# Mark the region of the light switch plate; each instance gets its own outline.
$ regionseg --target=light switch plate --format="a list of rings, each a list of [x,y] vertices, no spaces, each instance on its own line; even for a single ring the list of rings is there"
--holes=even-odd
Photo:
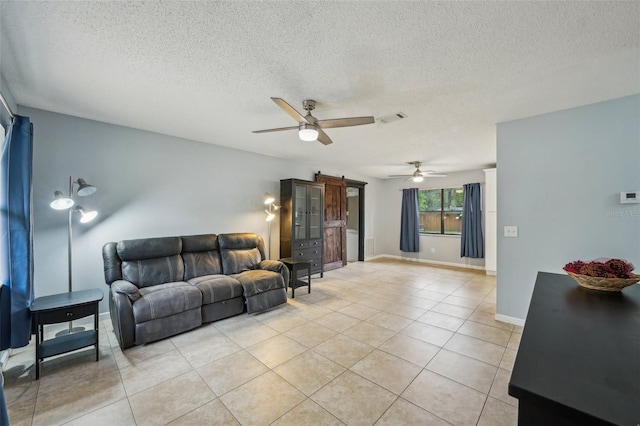
[[[516,226],[504,226],[504,237],[518,237],[518,227]]]

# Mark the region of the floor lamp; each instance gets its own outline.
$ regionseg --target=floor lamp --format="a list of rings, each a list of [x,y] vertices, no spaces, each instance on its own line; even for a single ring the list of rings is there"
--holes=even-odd
[[[51,202],[50,206],[56,210],[68,210],[68,291],[73,292],[72,277],[72,255],[73,251],[72,240],[72,233],[73,213],[81,213],[80,223],[87,223],[95,219],[98,213],[95,211],[86,211],[82,206],[76,205],[74,198],[74,185],[78,186],[75,195],[82,197],[91,195],[98,191],[96,187],[87,183],[84,179],[80,178],[74,181],[73,177],[69,177],[69,189],[68,194],[64,194],[60,191],[55,191],[54,194],[55,199]],[[72,322],[69,322],[69,329],[58,333],[58,335],[67,334],[84,330],[83,326],[74,328],[73,329]]]
[[[275,203],[275,197],[267,192],[265,195],[264,204],[268,207],[264,210],[266,215],[265,221],[266,220],[268,224],[268,239],[267,258],[270,259],[271,237],[271,223],[275,217],[275,212],[281,207]]]

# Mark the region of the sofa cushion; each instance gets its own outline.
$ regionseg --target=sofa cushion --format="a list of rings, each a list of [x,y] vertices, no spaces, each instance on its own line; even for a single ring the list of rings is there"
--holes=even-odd
[[[160,238],[153,238],[129,240],[124,240],[117,243],[116,251],[121,261],[122,275],[121,279],[131,282],[140,288],[153,285],[179,281],[183,280],[184,272],[184,264],[180,255],[182,248],[182,240],[178,237],[164,237]]]
[[[140,288],[179,281],[183,280],[184,272],[184,264],[181,256],[176,255],[152,259],[122,261],[122,276],[123,280],[131,282]]]
[[[182,241],[182,256],[184,263],[184,280],[188,281],[192,278],[207,275],[222,274],[222,268],[217,237],[215,234],[205,235],[185,236],[181,237]]]
[[[141,288],[140,291],[142,297],[133,303],[133,314],[136,323],[140,323],[177,314],[189,310],[199,308],[202,304],[202,294],[200,290],[185,282],[172,282]]]
[[[264,244],[262,238],[256,234],[248,233],[235,233],[233,234],[222,234],[218,235],[218,240],[222,264],[223,273],[229,275],[256,269],[264,257]]]
[[[199,289],[202,293],[202,305],[205,305],[242,296],[243,292],[243,287],[239,281],[232,277],[224,275],[207,275],[189,279],[188,283]]]
[[[285,285],[283,277],[280,273],[264,270],[252,270],[232,275],[232,277],[238,280],[244,288],[244,296],[248,298],[256,294],[276,289],[285,288]]]
[[[117,253],[117,243],[113,242],[109,242],[103,246],[102,254],[103,258],[105,280],[107,284],[111,284],[115,281],[122,280],[122,275],[121,260]]]
[[[151,259],[176,255],[180,254],[182,250],[182,241],[180,237],[161,237],[157,238],[152,238],[128,240],[124,240],[117,243],[116,250],[121,260],[127,261]]]

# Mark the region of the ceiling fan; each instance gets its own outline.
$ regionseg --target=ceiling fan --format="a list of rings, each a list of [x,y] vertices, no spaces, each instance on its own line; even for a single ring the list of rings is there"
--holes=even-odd
[[[308,113],[304,116],[302,115],[281,98],[270,97],[274,102],[291,117],[298,122],[297,126],[261,130],[253,131],[253,133],[262,133],[298,129],[300,140],[307,141],[318,141],[325,145],[331,144],[333,142],[323,130],[323,129],[355,126],[368,124],[372,124],[376,121],[373,116],[343,118],[319,120],[310,113],[315,109],[316,102],[313,100],[303,100],[303,109]]]
[[[422,163],[419,161],[412,161],[406,163],[417,167],[413,174],[409,175],[391,175],[388,177],[395,178],[408,178],[405,180],[412,180],[416,183],[422,182],[425,177],[446,177],[446,174],[436,174],[434,170],[421,171],[420,167]]]

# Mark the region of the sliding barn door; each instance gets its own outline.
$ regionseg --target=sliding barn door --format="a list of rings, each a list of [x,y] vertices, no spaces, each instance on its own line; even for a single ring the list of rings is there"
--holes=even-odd
[[[347,248],[346,244],[347,226],[347,211],[346,184],[343,179],[320,175],[316,175],[316,181],[325,183],[324,230],[324,271],[340,268],[347,264]]]

